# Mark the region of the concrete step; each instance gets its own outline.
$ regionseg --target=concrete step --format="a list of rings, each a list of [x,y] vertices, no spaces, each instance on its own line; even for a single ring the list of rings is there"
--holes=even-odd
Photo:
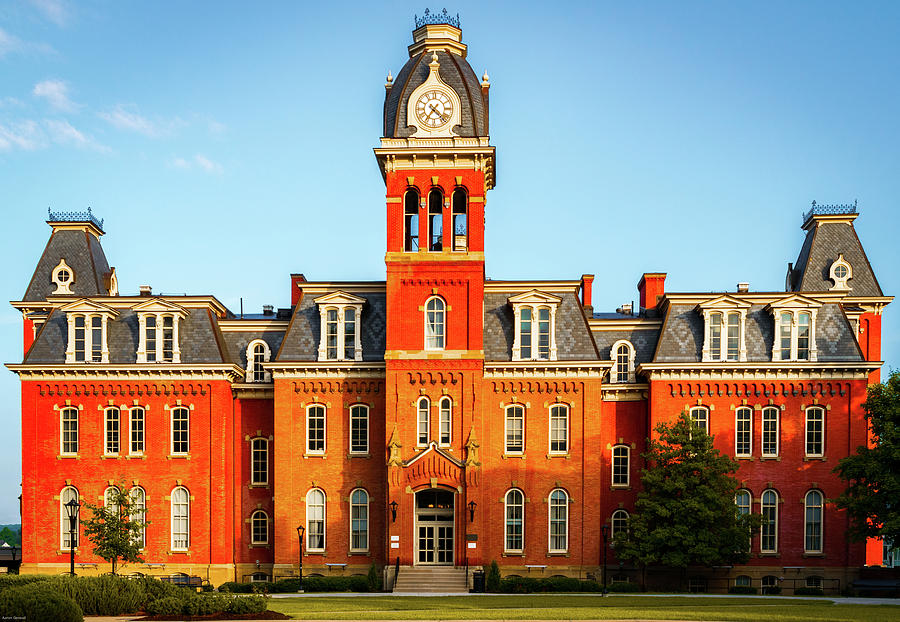
[[[468,591],[465,569],[448,566],[414,566],[401,568],[392,591],[398,592],[437,593],[464,593]]]

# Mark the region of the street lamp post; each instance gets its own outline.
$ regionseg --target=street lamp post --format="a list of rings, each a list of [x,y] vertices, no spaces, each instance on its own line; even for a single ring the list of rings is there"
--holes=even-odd
[[[70,573],[73,577],[75,575],[74,568],[74,563],[76,543],[76,528],[80,504],[75,498],[64,504],[66,514],[69,520],[70,532]]]
[[[605,524],[601,527],[603,543],[603,586],[602,595],[606,597],[607,591],[607,553],[609,532],[610,528],[608,524]]]
[[[299,583],[300,587],[299,591],[303,593],[302,579],[303,581],[303,539],[305,531],[305,527],[303,525],[299,525],[297,529],[299,545]]]

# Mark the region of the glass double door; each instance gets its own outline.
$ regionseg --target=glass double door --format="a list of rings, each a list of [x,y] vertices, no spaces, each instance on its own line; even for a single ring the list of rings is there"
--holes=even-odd
[[[417,543],[417,563],[424,564],[449,565],[453,563],[454,526],[452,520],[437,520],[431,521],[426,519],[433,517],[420,516],[417,528],[418,532]]]

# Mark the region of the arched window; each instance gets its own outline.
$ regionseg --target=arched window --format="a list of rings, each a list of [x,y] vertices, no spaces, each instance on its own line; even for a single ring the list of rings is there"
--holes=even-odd
[[[404,251],[409,252],[417,252],[419,248],[419,194],[415,189],[408,189],[405,194],[404,199]]]
[[[104,492],[104,505],[112,514],[118,514],[118,507],[117,498],[120,492],[119,488],[116,486],[108,486]]]
[[[823,523],[823,497],[820,491],[816,490],[811,490],[806,494],[805,501],[805,553],[821,553],[823,545],[822,531]]]
[[[524,547],[524,494],[518,489],[510,489],[505,496],[505,546],[504,550],[507,552],[518,553],[522,552]]]
[[[735,455],[741,457],[749,457],[752,453],[752,409],[749,407],[740,407],[735,410]]]
[[[791,360],[792,356],[792,333],[793,317],[791,312],[783,312],[780,314],[779,327],[779,338],[781,354],[781,360]]]
[[[312,404],[307,409],[307,453],[312,454],[324,454],[326,446],[326,410],[324,405],[318,404]]]
[[[172,550],[188,550],[190,542],[190,496],[186,488],[179,486],[174,489],[171,494],[171,544]]]
[[[707,434],[709,434],[709,412],[708,408],[701,406],[691,407],[689,415],[693,425],[703,430]]]
[[[619,383],[626,383],[634,381],[634,349],[631,343],[625,340],[621,340],[612,345],[611,352],[611,357],[614,362],[614,368],[611,377],[612,382]]]
[[[425,346],[426,350],[439,350],[445,348],[445,304],[442,298],[436,297],[432,297],[426,302],[425,325]]]
[[[760,548],[762,553],[773,553],[777,552],[778,536],[778,494],[773,490],[769,489],[763,492],[761,499],[761,512],[762,518]]]
[[[765,407],[762,413],[762,448],[761,453],[763,457],[776,457],[779,452],[779,410],[775,407]]]
[[[532,336],[533,316],[531,307],[523,306],[520,311],[520,318],[519,322],[520,330],[520,358],[524,360],[532,359]]]
[[[735,579],[735,586],[744,587],[751,587],[752,578],[748,575],[738,575]]]
[[[750,513],[751,509],[751,494],[748,490],[742,489],[736,492],[735,497],[735,503],[738,514],[742,516]]]
[[[60,515],[60,545],[61,550],[68,550],[71,548],[77,548],[79,544],[79,533],[80,529],[77,520],[75,524],[74,534],[70,531],[72,526],[68,517],[65,505],[71,501],[79,502],[79,494],[77,489],[71,486],[64,487],[60,494],[60,505],[59,509]]]
[[[563,454],[568,453],[568,406],[556,404],[550,407],[550,453]]]
[[[338,358],[338,327],[339,321],[338,310],[333,308],[328,308],[325,313],[326,337],[326,358],[330,360],[334,360]]]
[[[773,575],[767,575],[762,577],[761,582],[762,589],[761,592],[763,594],[776,594],[781,593],[778,584],[778,578]]]
[[[321,489],[314,488],[309,491],[306,498],[306,517],[307,551],[313,551],[320,552],[325,550],[325,519],[326,499],[325,494]]]
[[[267,343],[260,339],[251,341],[248,345],[246,351],[247,365],[245,377],[247,382],[270,382],[271,378],[270,373],[263,368],[263,363],[270,361],[270,349]]]
[[[368,542],[368,531],[369,497],[367,492],[362,489],[357,489],[352,492],[350,497],[351,511],[350,516],[351,522],[350,545],[351,551],[360,552],[368,551],[369,547]]]
[[[614,511],[611,518],[611,528],[610,535],[614,542],[618,534],[623,534],[627,531],[629,518],[629,513],[623,509],[619,509]]]
[[[356,454],[368,454],[369,450],[368,425],[369,425],[369,409],[367,405],[357,404],[350,407],[350,452]]]
[[[251,583],[262,582],[269,582],[269,577],[266,573],[262,572],[256,572],[251,574],[250,581],[251,579]]]
[[[78,453],[78,409],[74,407],[67,407],[60,410],[61,450],[61,454],[66,455],[73,455]]]
[[[505,412],[505,449],[506,453],[515,454],[520,454],[524,452],[524,420],[525,412],[524,407],[518,404],[514,404],[506,407]]]
[[[430,431],[430,402],[428,398],[423,396],[418,399],[417,406],[417,445],[422,446],[427,445],[429,441]]]
[[[268,544],[268,516],[266,512],[261,510],[255,510],[251,516],[251,543],[261,545]]]
[[[551,553],[563,553],[567,551],[568,522],[568,495],[563,489],[556,489],[551,492],[549,499],[549,549]]]
[[[436,252],[443,250],[443,196],[440,190],[434,189],[429,192],[428,199],[428,219],[429,251]]]
[[[612,486],[617,487],[627,487],[630,483],[630,448],[625,445],[615,445],[612,450]]]
[[[453,251],[462,252],[466,251],[468,246],[467,233],[467,196],[465,190],[461,188],[454,189],[452,200],[452,213],[453,239]]]
[[[446,396],[439,401],[439,443],[442,445],[450,445],[451,441],[452,415],[452,400]]]
[[[810,356],[810,335],[811,315],[807,312],[800,312],[798,315],[797,352],[797,360],[809,360]]]
[[[825,412],[824,408],[818,407],[811,407],[806,409],[806,455],[810,457],[822,457],[824,454],[824,420]]]
[[[181,455],[189,453],[189,409],[185,407],[177,407],[171,409],[171,453],[174,455]]]
[[[131,501],[131,507],[132,511],[129,517],[131,521],[138,521],[144,524],[135,538],[139,548],[143,549],[146,545],[146,494],[143,488],[139,486],[134,486],[129,493]]]
[[[537,326],[538,332],[537,355],[537,359],[542,360],[549,360],[551,348],[551,310],[546,307],[539,307],[537,310]]]
[[[120,445],[120,421],[121,417],[119,409],[114,407],[105,408],[105,455],[115,455],[119,453]]]
[[[721,360],[722,332],[722,314],[717,312],[709,314],[709,346],[710,356],[712,360]]]
[[[269,462],[268,439],[262,438],[255,438],[251,440],[251,483],[255,485],[268,485],[268,466]]]
[[[726,360],[731,361],[736,361],[739,359],[740,347],[740,315],[736,312],[732,312],[727,314],[727,343]]]
[[[130,443],[129,452],[132,454],[143,454],[145,446],[145,416],[146,412],[144,408],[140,407],[132,407],[130,410],[129,424],[130,438]]]

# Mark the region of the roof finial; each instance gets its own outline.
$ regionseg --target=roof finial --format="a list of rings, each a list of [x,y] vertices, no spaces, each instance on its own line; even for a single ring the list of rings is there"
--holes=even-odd
[[[433,51],[432,55],[431,60],[430,66],[439,66],[439,61],[438,56],[436,51]]]
[[[490,86],[489,77],[489,76],[486,70],[485,70],[482,77],[482,87],[486,87]]]
[[[390,89],[392,85],[393,79],[393,77],[391,72],[389,69],[388,75],[387,73],[385,87],[386,89]]]

